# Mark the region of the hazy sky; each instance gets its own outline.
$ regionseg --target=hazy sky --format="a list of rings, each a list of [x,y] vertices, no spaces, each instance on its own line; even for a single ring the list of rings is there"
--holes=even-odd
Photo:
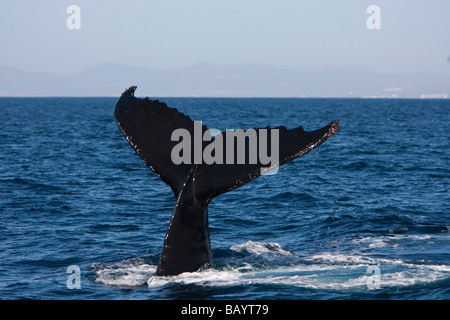
[[[46,71],[66,74],[81,71],[106,62],[156,68],[178,68],[204,62],[224,65],[257,63],[301,70],[320,67],[353,64],[365,66],[380,72],[403,72],[430,71],[450,74],[450,0],[444,0],[341,0],[317,0],[313,1],[289,0],[164,0],[157,1],[139,0],[115,1],[91,0],[42,0],[36,1],[13,0],[0,2],[0,65],[20,68],[27,71]],[[66,25],[68,5],[78,5],[81,10],[81,29],[69,30]],[[372,15],[365,12],[370,5],[378,5],[380,9],[380,29],[369,30],[365,21]]]

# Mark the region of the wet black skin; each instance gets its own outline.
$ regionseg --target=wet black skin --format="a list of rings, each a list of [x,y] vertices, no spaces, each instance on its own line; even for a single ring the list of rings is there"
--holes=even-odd
[[[162,179],[173,191],[176,202],[164,241],[162,252],[156,275],[163,276],[177,275],[184,272],[193,272],[212,263],[212,258],[208,224],[208,205],[214,198],[223,193],[233,190],[255,179],[261,175],[261,167],[268,167],[263,163],[249,164],[174,164],[171,158],[171,151],[178,141],[171,141],[172,132],[176,129],[183,128],[189,131],[193,136],[194,128],[194,123],[190,118],[161,102],[137,98],[133,95],[137,87],[133,86],[123,92],[116,104],[114,114],[117,125],[130,144],[146,165]],[[316,148],[335,133],[340,125],[335,121],[322,128],[308,133],[300,127],[289,130],[284,127],[278,127],[279,133],[279,166],[301,156]],[[212,142],[203,142],[203,148]],[[202,133],[207,130],[206,126],[202,126]],[[226,138],[224,134],[224,143]]]
[[[194,181],[195,170],[192,171],[192,176],[188,176],[186,186],[180,194],[177,200],[164,242],[160,260],[157,270],[156,275],[175,275],[184,272],[192,272],[197,270],[203,266],[210,264],[212,259],[208,221],[208,207],[209,201],[197,198],[194,192]]]

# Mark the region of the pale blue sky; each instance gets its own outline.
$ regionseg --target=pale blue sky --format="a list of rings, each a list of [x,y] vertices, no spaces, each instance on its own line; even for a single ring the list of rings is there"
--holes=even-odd
[[[405,72],[428,71],[450,74],[450,63],[446,60],[450,55],[450,0],[409,1],[403,0],[312,0],[308,1],[268,0],[170,0],[158,1],[138,0],[116,1],[94,0],[47,0],[33,1],[15,0],[0,2],[0,65],[15,67],[28,71],[43,71],[66,74],[78,72],[106,62],[154,68],[178,68],[205,62],[225,65],[256,63],[300,70],[330,66],[358,64],[380,72]],[[75,4],[81,8],[81,30],[68,30],[66,26],[67,6]],[[381,30],[369,30],[366,26],[367,6],[377,4],[381,10]]]

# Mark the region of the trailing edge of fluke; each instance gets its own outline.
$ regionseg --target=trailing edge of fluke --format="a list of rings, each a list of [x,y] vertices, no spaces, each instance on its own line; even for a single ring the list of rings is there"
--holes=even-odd
[[[159,101],[146,98],[142,99],[133,96],[137,87],[133,86],[123,92],[115,106],[114,115],[117,125],[131,146],[149,168],[173,190],[176,202],[164,241],[161,257],[157,268],[156,275],[164,276],[175,275],[185,272],[192,272],[210,264],[212,259],[208,223],[208,206],[212,199],[223,193],[236,189],[262,175],[267,164],[257,160],[251,163],[238,161],[236,151],[225,148],[229,143],[217,144],[218,137],[202,140],[201,150],[210,147],[220,148],[225,158],[232,151],[236,161],[225,163],[198,163],[194,161],[187,163],[173,163],[173,150],[180,142],[173,138],[173,132],[180,128],[193,135],[195,130],[200,130],[189,117]],[[322,128],[311,132],[305,132],[301,126],[290,130],[283,126],[275,128],[278,135],[278,152],[277,167],[301,156],[316,148],[335,133],[339,127],[338,121],[334,121]],[[248,143],[243,147],[247,155],[255,148]],[[203,137],[208,128],[202,124],[201,133]],[[256,138],[262,138],[260,134],[261,130],[255,130]],[[222,131],[220,139],[227,140],[226,134]],[[272,152],[270,143],[265,151],[268,153]],[[192,156],[196,150],[192,147]]]

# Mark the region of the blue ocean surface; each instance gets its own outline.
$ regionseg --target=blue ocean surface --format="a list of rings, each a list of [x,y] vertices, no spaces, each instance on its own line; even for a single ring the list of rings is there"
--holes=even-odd
[[[197,272],[168,277],[154,277],[166,231],[175,202],[172,192],[136,155],[115,124],[113,114],[116,98],[1,98],[0,106],[0,299],[379,299],[450,299],[450,134],[450,100],[355,99],[195,98],[158,98],[171,106],[208,126],[219,130],[283,125],[292,128],[302,125],[306,131],[316,130],[334,120],[340,120],[340,131],[316,150],[281,167],[276,175],[263,176],[240,188],[215,198],[209,206],[209,219],[214,266]]]

